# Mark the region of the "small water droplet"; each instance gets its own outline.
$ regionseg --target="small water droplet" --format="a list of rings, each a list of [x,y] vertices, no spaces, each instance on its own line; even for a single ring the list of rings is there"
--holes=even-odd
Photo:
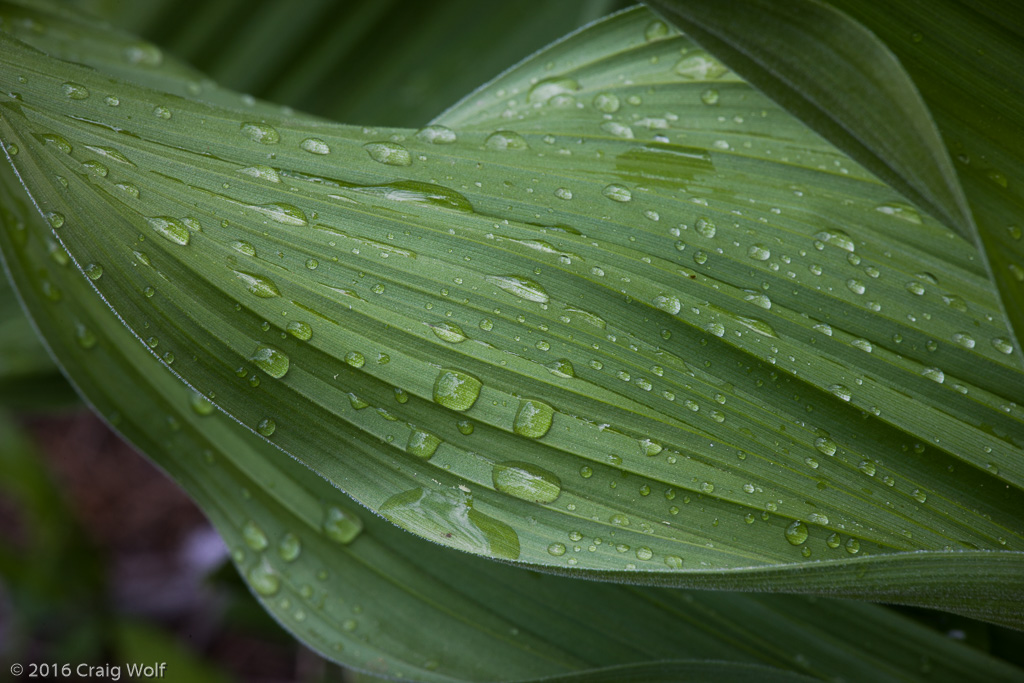
[[[566,188],[559,188],[554,191],[555,196],[563,200],[571,200],[573,196],[572,191]]]
[[[312,329],[310,325],[301,321],[291,321],[286,327],[287,332],[297,339],[304,341],[308,341],[312,335]]]
[[[865,293],[866,289],[865,285],[857,279],[850,278],[846,283],[848,289],[854,293],[858,295],[862,295]]]
[[[559,557],[565,554],[566,550],[566,546],[560,542],[556,542],[550,544],[547,549],[548,553],[553,556]]]
[[[940,384],[944,382],[945,378],[944,372],[940,369],[935,367],[927,367],[922,370],[922,375]]]
[[[801,545],[806,542],[809,536],[809,532],[807,526],[802,522],[798,520],[791,523],[786,529],[784,533],[786,540],[791,544],[796,546]]]
[[[359,351],[351,351],[346,354],[345,359],[346,363],[351,366],[357,368],[362,368],[365,364],[365,357]]]
[[[718,104],[720,96],[719,95],[719,91],[715,89],[710,89],[703,91],[700,97],[703,103],[707,105],[714,105]]]
[[[858,553],[860,549],[860,544],[858,539],[854,538],[851,538],[846,541],[845,548],[849,554],[853,555]]]
[[[672,295],[662,294],[657,296],[652,300],[652,304],[658,308],[673,315],[678,314],[681,309],[681,303],[677,296]]]
[[[754,244],[749,247],[747,253],[749,258],[759,261],[764,261],[770,258],[771,254],[769,249],[760,244]]]
[[[719,78],[727,72],[727,68],[719,61],[707,53],[701,50],[695,50],[690,54],[683,56],[674,68],[674,72],[681,77],[691,80],[714,80]]]
[[[282,296],[273,280],[263,276],[242,271],[232,271],[238,279],[242,281],[249,292],[260,298],[272,298]]]
[[[530,88],[527,98],[528,102],[534,104],[543,104],[548,102],[553,98],[560,95],[570,95],[578,91],[580,87],[577,81],[570,78],[562,77],[556,77],[539,81]]]
[[[172,116],[172,113],[169,108],[164,106],[158,105],[153,108],[153,115],[158,118],[165,120],[169,120]]]
[[[625,139],[633,139],[635,136],[631,127],[615,121],[605,121],[599,125],[601,130],[615,137]]]
[[[542,303],[546,303],[550,300],[547,292],[537,283],[530,279],[513,276],[485,276],[485,280],[493,284],[515,296],[531,301]]]
[[[991,340],[992,346],[1001,353],[1009,355],[1013,353],[1014,348],[1010,341],[1001,337],[996,337]]]
[[[592,102],[593,106],[599,111],[610,114],[618,111],[620,107],[620,100],[615,94],[606,92],[596,94]]]
[[[292,562],[296,560],[301,553],[301,540],[293,533],[289,532],[284,535],[278,544],[277,550],[280,557],[286,562]]]
[[[257,424],[257,432],[263,436],[268,438],[274,434],[276,430],[276,422],[271,418],[264,418]]]
[[[249,583],[258,594],[264,597],[270,597],[276,594],[280,589],[280,579],[268,563],[265,559],[248,571],[247,578]]]
[[[268,538],[262,529],[257,525],[255,521],[250,520],[244,526],[242,530],[242,537],[246,544],[253,550],[258,552],[264,550],[269,544]]]

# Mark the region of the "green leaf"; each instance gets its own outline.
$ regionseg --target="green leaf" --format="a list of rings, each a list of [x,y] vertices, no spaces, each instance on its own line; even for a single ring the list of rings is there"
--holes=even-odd
[[[1024,102],[1017,65],[1024,61],[1023,7],[946,0],[926,5],[851,2],[847,0],[804,0],[783,4],[754,0],[728,2],[651,0],[650,4],[779,103],[901,193],[976,244],[1001,294],[1001,308],[1018,343],[1024,333],[1024,245],[1022,241],[1024,144],[1019,132],[1024,124]]]
[[[798,673],[819,678],[849,677],[896,681],[928,671],[935,680],[957,681],[973,675],[1007,678],[1016,672],[1006,664],[946,638],[882,607],[838,600],[630,587],[538,574],[444,549],[416,538],[361,509],[328,482],[225,416],[167,372],[91,290],[78,286],[81,275],[71,267],[53,268],[45,276],[63,295],[54,302],[38,284],[36,266],[46,260],[50,229],[37,214],[22,214],[25,230],[16,234],[6,222],[0,227],[0,247],[35,319],[61,361],[95,409],[185,488],[220,530],[238,568],[264,606],[285,627],[318,652],[345,665],[397,677],[428,681],[525,679],[574,672],[587,680],[651,679],[683,675],[799,678]],[[96,344],[81,346],[67,320],[77,320],[96,332]],[[3,167],[0,201],[10,204],[11,171]],[[711,662],[645,662],[682,657],[719,660]],[[592,552],[584,545],[578,552],[567,534],[567,553]]]
[[[78,268],[103,276],[87,281],[152,353],[220,408],[388,519],[437,543],[549,570],[642,583],[820,592],[935,606],[1019,626],[1021,596],[1022,368],[1004,336],[995,295],[971,246],[927,217],[644,10],[593,25],[505,74],[421,131],[348,127],[311,120],[236,96],[175,72],[120,63],[121,78],[106,75],[124,39],[87,26],[110,48],[87,67],[59,60],[4,36],[0,137],[23,184]],[[53,268],[37,264],[27,285],[54,296]],[[50,50],[44,35],[22,36]]]

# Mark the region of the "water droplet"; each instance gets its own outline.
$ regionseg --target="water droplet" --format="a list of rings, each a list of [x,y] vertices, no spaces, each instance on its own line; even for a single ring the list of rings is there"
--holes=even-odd
[[[555,196],[563,200],[571,200],[573,196],[572,191],[566,188],[559,188],[554,191]]]
[[[362,368],[365,364],[365,357],[359,351],[351,351],[346,354],[345,359],[346,363],[351,366],[357,368]]]
[[[635,136],[631,127],[615,121],[604,121],[600,126],[601,130],[615,137],[625,139],[633,139]]]
[[[244,526],[242,530],[242,537],[246,544],[253,550],[258,552],[264,550],[269,544],[268,538],[261,528],[257,525],[255,521],[250,520]]]
[[[417,138],[433,144],[451,144],[457,141],[457,136],[455,132],[449,128],[441,125],[431,125],[422,129],[415,134]]]
[[[540,401],[528,399],[522,399],[519,404],[513,425],[513,432],[519,435],[531,438],[542,438],[551,428],[555,411],[552,407]]]
[[[168,108],[164,106],[159,105],[154,107],[153,111],[153,115],[158,118],[165,120],[169,120],[172,116],[172,112]]]
[[[260,298],[272,298],[282,296],[273,280],[263,276],[241,271],[232,271],[245,285],[247,290],[251,293]]]
[[[159,47],[151,43],[139,41],[131,44],[125,47],[122,51],[123,58],[130,64],[139,65],[149,67],[159,67],[163,62],[163,54]]]
[[[276,430],[276,422],[271,418],[264,418],[257,424],[257,432],[263,436],[268,438],[274,434]]]
[[[412,157],[408,149],[399,144],[391,142],[371,142],[363,145],[371,159],[383,164],[397,166],[410,166],[412,163]]]
[[[700,486],[700,490],[704,493],[710,494],[714,492],[715,488],[713,484],[709,482],[703,482]]]
[[[809,536],[809,532],[807,526],[802,522],[798,520],[791,523],[786,529],[784,533],[787,541],[793,545],[801,545],[806,542]]]
[[[575,80],[564,77],[554,77],[556,78],[545,79],[538,82],[530,88],[527,99],[531,104],[541,104],[546,103],[553,98],[559,95],[570,95],[578,91],[580,86]]]
[[[326,510],[322,528],[328,538],[340,544],[349,544],[359,535],[363,528],[363,520],[354,514],[344,511],[337,507],[332,506]]]
[[[635,555],[639,560],[646,561],[650,560],[653,556],[653,552],[650,548],[645,546],[640,546],[635,551]]]
[[[652,304],[658,308],[673,315],[678,314],[681,308],[681,303],[677,296],[662,294],[657,296],[652,300]]]
[[[700,97],[703,103],[707,105],[714,105],[718,104],[720,96],[718,90],[714,89],[709,89],[702,92]]]
[[[256,250],[250,243],[242,241],[236,241],[231,244],[233,249],[247,256],[253,257],[256,256]]]
[[[317,138],[307,138],[300,143],[300,147],[304,150],[310,153],[320,155],[326,155],[330,153],[330,149],[327,143],[321,139]]]
[[[723,64],[707,53],[701,50],[696,50],[691,54],[685,56],[675,65],[674,72],[681,77],[692,80],[716,80],[728,71]]]
[[[827,243],[849,252],[855,252],[855,244],[850,236],[845,232],[838,230],[828,230],[817,233],[814,237],[824,243]]]
[[[432,323],[426,323],[437,337],[442,340],[451,343],[459,343],[465,341],[467,337],[461,328],[457,325],[445,322],[434,322]]]
[[[545,366],[553,375],[563,378],[571,378],[575,377],[574,367],[570,361],[566,359],[559,359],[551,363],[550,363]]]
[[[211,401],[201,394],[194,391],[190,393],[190,405],[193,411],[200,416],[207,416],[212,414],[215,409]]]
[[[884,214],[918,225],[922,223],[922,219],[919,213],[914,207],[907,204],[896,202],[890,202],[876,207],[876,210]]]
[[[280,177],[276,169],[263,165],[256,165],[250,167],[240,168],[237,172],[248,176],[261,179],[270,182],[277,183],[281,182]]]
[[[620,107],[620,99],[613,93],[602,92],[595,95],[592,102],[593,106],[599,111],[610,114],[618,111]]]
[[[48,222],[53,228],[58,229],[64,225],[65,221],[65,217],[61,214],[57,212],[50,212],[46,214],[46,216]]]
[[[246,122],[241,124],[240,129],[243,135],[255,142],[266,144],[277,144],[280,140],[280,135],[276,129],[266,124],[251,122]]]
[[[90,95],[89,90],[83,85],[72,82],[66,82],[61,85],[62,93],[68,98],[74,100],[82,100],[87,99]]]
[[[720,324],[722,323],[715,322],[704,325],[703,329],[713,335],[717,337],[724,337],[725,333],[724,325]]]
[[[280,589],[280,579],[265,559],[248,571],[247,578],[249,583],[258,594],[264,597],[270,597],[276,594]]]
[[[945,377],[944,373],[941,369],[934,367],[927,367],[922,370],[922,375],[940,384],[944,382]]]
[[[446,370],[440,371],[433,388],[433,398],[435,402],[451,410],[462,411],[468,410],[476,401],[479,396],[482,385],[478,379],[466,373],[455,370]]]
[[[657,40],[669,36],[669,29],[665,22],[656,19],[647,25],[644,34],[645,40],[649,42]]]
[[[513,276],[485,276],[485,280],[493,284],[515,296],[531,301],[542,303],[546,303],[550,300],[547,292],[537,283],[530,279]]]
[[[907,291],[915,295],[920,296],[925,293],[925,289],[923,285],[919,282],[915,281],[910,281],[906,283],[905,288]]]
[[[754,244],[749,247],[747,253],[750,258],[759,261],[764,261],[769,259],[771,255],[769,249],[760,244]]]
[[[550,544],[547,549],[548,553],[553,556],[559,557],[565,554],[566,550],[566,546],[560,542],[556,542]]]
[[[420,429],[413,429],[410,433],[406,448],[407,452],[415,456],[425,460],[432,457],[442,442],[440,438],[433,434]]]
[[[465,419],[456,422],[457,429],[464,435],[468,436],[472,434],[475,430],[474,424],[471,420]]]
[[[834,456],[837,450],[837,443],[828,437],[819,437],[814,440],[814,445],[817,450],[823,454],[829,456]]]
[[[640,439],[638,443],[642,454],[649,457],[653,457],[659,454],[663,451],[663,446],[660,444],[648,438]]]
[[[516,132],[503,130],[499,130],[488,136],[485,141],[485,147],[493,150],[510,151],[515,151],[528,149],[528,145],[525,139]]]
[[[558,477],[549,471],[528,463],[509,461],[495,464],[492,469],[492,475],[493,483],[496,489],[508,495],[527,501],[546,504],[555,501],[561,493],[561,483]]]
[[[873,350],[873,345],[868,341],[864,339],[855,339],[850,342],[852,346],[870,354]]]
[[[828,387],[828,391],[842,400],[849,402],[852,397],[852,391],[844,385],[840,384],[835,384]]]
[[[185,225],[179,220],[165,216],[157,216],[147,218],[149,226],[158,234],[169,241],[183,246],[188,245],[191,233]]]
[[[858,553],[860,549],[860,544],[858,539],[854,538],[851,538],[846,541],[845,548],[849,554],[853,555]]]
[[[103,274],[103,268],[100,264],[90,263],[84,269],[85,274],[93,281],[99,280]]]
[[[487,554],[515,560],[520,556],[520,545],[518,535],[513,528],[501,521],[473,509],[470,497],[459,489],[442,491],[417,488],[393,496],[381,505],[380,512],[394,523],[423,537],[470,552]]]
[[[1010,341],[1001,337],[996,337],[991,340],[991,343],[994,348],[1001,353],[1009,355],[1013,353],[1014,348]]]
[[[920,489],[916,488],[911,493],[912,497],[920,503],[923,504],[927,501],[927,494]]]
[[[868,476],[874,477],[877,471],[876,465],[873,461],[867,460],[863,460],[857,466],[860,471]]]
[[[312,335],[312,329],[310,325],[301,321],[291,321],[286,327],[287,332],[297,339],[304,341],[308,341]]]
[[[289,357],[285,353],[274,347],[265,344],[259,343],[253,353],[249,356],[249,360],[253,361],[257,366],[269,375],[278,379],[284,376],[288,371],[290,363]]]
[[[865,293],[866,289],[865,285],[857,279],[849,279],[846,283],[848,289],[854,293],[858,295],[862,295]]]
[[[301,553],[301,540],[293,533],[289,532],[283,536],[279,543],[277,548],[278,554],[285,562],[292,562],[296,560]]]

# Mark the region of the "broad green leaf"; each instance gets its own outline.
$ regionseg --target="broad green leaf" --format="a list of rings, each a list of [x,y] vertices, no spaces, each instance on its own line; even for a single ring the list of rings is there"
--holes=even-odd
[[[1024,196],[1021,183],[1024,164],[1024,92],[1018,66],[1024,58],[1024,8],[1018,3],[969,2],[946,0],[924,4],[894,2],[868,3],[845,0],[804,0],[782,4],[759,0],[737,0],[732,2],[651,0],[650,4],[787,109],[885,181],[978,246],[1001,295],[1001,307],[1018,342],[1024,334]]]
[[[176,479],[207,513],[231,549],[234,562],[264,606],[284,626],[320,654],[350,666],[390,676],[430,681],[513,680],[577,672],[575,680],[658,680],[673,676],[733,677],[754,675],[760,680],[846,677],[851,679],[906,680],[926,672],[936,680],[960,681],[972,675],[1009,678],[1017,672],[1006,664],[939,635],[882,607],[839,600],[630,587],[538,574],[445,549],[416,538],[359,508],[329,483],[217,411],[159,364],[91,290],[77,286],[81,275],[72,267],[52,267],[42,276],[36,267],[46,259],[51,230],[38,215],[25,213],[22,232],[0,225],[0,247],[38,325],[82,392],[119,431]],[[96,331],[94,343],[82,346],[69,319]],[[11,172],[3,167],[0,200],[10,206]],[[55,302],[40,284],[40,276],[63,293]],[[669,658],[697,658],[717,661],[645,663]],[[579,552],[566,537],[567,554]]]
[[[1003,331],[996,297],[970,245],[900,201],[897,195],[645,11],[632,11],[582,31],[501,77],[421,131],[347,127],[291,115],[152,68],[131,77],[171,93],[104,74],[118,41],[91,69],[44,55],[5,36],[0,136],[19,177],[79,269],[102,276],[89,281],[128,327],[179,376],[239,421],[395,523],[443,545],[536,567],[635,582],[821,592],[936,606],[1018,625],[1021,595],[1022,370]],[[912,218],[897,237],[891,227]]]

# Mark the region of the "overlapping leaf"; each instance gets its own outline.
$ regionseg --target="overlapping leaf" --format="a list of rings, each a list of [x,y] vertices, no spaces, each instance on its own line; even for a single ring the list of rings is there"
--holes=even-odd
[[[448,550],[421,540],[362,510],[327,482],[217,411],[159,364],[90,289],[79,287],[81,275],[63,259],[52,260],[50,227],[8,192],[15,184],[9,167],[3,167],[0,201],[12,208],[0,226],[0,246],[25,302],[60,361],[96,410],[181,484],[211,518],[231,550],[234,561],[265,607],[289,630],[322,655],[353,667],[395,677],[429,681],[512,680],[584,671],[558,680],[664,680],[701,675],[718,681],[741,676],[783,681],[840,676],[903,681],[927,670],[937,680],[957,681],[981,672],[993,678],[1014,676],[1014,669],[880,607],[838,600],[627,587],[537,574]],[[6,423],[0,419],[0,453],[7,453]],[[692,661],[648,663],[672,658]]]
[[[939,605],[1017,624],[1020,595],[1021,370],[1002,334],[996,299],[967,244],[917,212],[690,43],[639,10],[595,26],[517,68],[419,132],[345,127],[301,118],[163,75],[164,93],[45,56],[5,37],[2,138],[22,181],[68,251],[124,323],[178,374],[223,409],[391,520],[434,541],[476,553],[569,571],[587,569],[635,581],[822,591]],[[903,219],[910,228],[896,239],[890,226]]]
[[[1017,67],[1024,59],[1024,8],[1018,4],[945,0],[924,6],[910,3],[867,3],[844,0],[805,0],[785,4],[748,0],[723,3],[652,0],[651,4],[813,128],[983,250],[979,258],[988,267],[1001,295],[1002,309],[1019,341],[1024,330],[1024,246],[1022,239],[1024,144],[1019,132],[1024,124],[1024,85]]]

